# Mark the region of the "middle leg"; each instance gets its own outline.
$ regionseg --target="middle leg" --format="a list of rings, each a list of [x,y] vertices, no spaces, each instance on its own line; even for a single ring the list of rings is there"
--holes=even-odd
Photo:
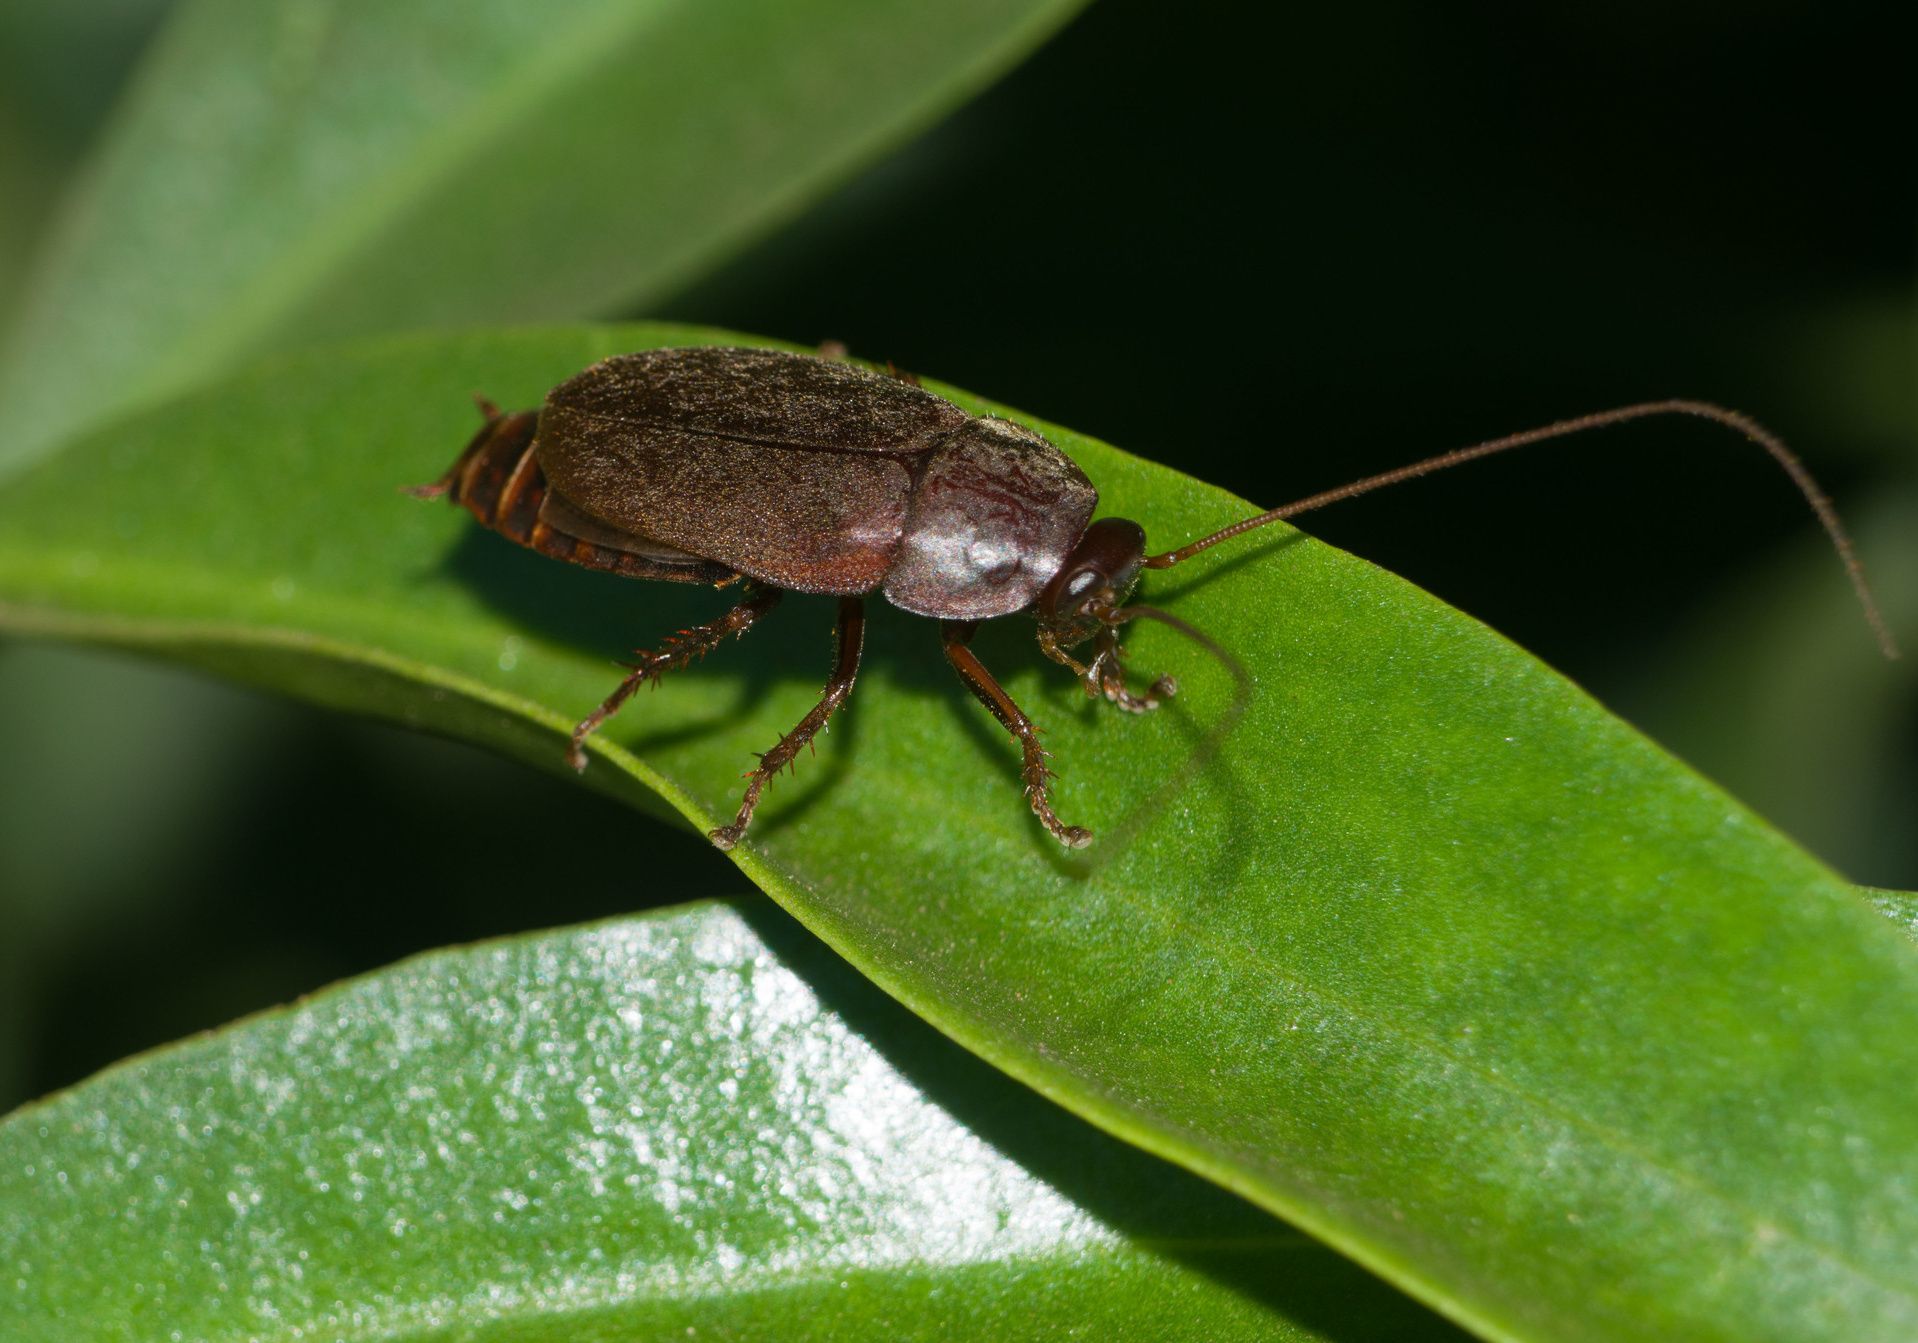
[[[806,716],[769,751],[760,757],[760,765],[748,775],[748,786],[733,823],[709,832],[709,838],[722,850],[730,850],[744,836],[765,785],[823,730],[831,716],[851,694],[863,646],[863,601],[857,597],[841,597],[839,606],[835,667],[819,701]]]

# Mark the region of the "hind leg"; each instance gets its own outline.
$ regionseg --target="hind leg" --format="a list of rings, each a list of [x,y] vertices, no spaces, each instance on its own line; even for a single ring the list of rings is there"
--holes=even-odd
[[[836,632],[835,667],[819,701],[797,725],[760,758],[759,766],[748,775],[748,786],[733,823],[709,832],[709,837],[720,849],[731,849],[745,834],[766,784],[824,729],[832,714],[849,698],[854,684],[863,645],[863,602],[857,597],[841,597]]]
[[[778,604],[784,593],[777,588],[749,588],[738,603],[720,618],[669,637],[658,652],[638,650],[636,662],[628,663],[629,674],[596,710],[574,728],[568,760],[576,772],[585,769],[587,761],[584,745],[588,737],[619,709],[644,682],[657,680],[667,671],[680,669],[705,655],[729,637],[743,634],[752,624]]]

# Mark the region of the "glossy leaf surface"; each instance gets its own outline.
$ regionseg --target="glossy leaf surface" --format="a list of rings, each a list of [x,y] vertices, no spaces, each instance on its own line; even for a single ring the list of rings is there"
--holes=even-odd
[[[704,904],[642,918],[435,953],[127,1063],[0,1124],[0,1334],[16,1343],[71,1343],[124,1338],[606,1340],[716,1333],[729,1338],[1038,1338],[1088,1330],[1103,1338],[1274,1339],[1456,1337],[1456,1332],[1272,1217],[1083,1125],[972,1059],[888,1001],[775,911]]]
[[[1211,632],[1252,671],[1251,704],[1208,763],[1186,769],[1231,700],[1230,679],[1168,629],[1133,633],[1134,666],[1181,676],[1177,706],[1140,720],[1104,711],[1037,656],[1022,618],[988,627],[977,647],[1050,734],[1064,817],[1102,832],[1087,855],[1062,855],[1022,808],[1010,746],[944,670],[929,623],[879,611],[852,710],[796,778],[776,786],[740,861],[769,891],[882,986],[971,1049],[1084,1116],[1284,1214],[1457,1318],[1497,1338],[1896,1339],[1918,1327],[1918,953],[1856,892],[1518,649],[1388,574],[1298,536],[1275,535],[1148,581],[1144,594]],[[480,740],[559,770],[563,730],[611,687],[610,657],[721,609],[723,594],[595,576],[511,547],[450,509],[399,497],[393,486],[435,477],[472,431],[471,389],[519,406],[600,354],[699,334],[628,327],[409,339],[277,365],[97,436],[0,491],[0,618],[11,628],[150,649],[319,700]],[[742,768],[808,708],[829,662],[830,603],[794,600],[742,642],[628,708],[585,778],[643,801],[655,793],[703,828],[732,812]],[[1100,483],[1106,502],[1168,546],[1247,511],[1244,502],[1065,431],[1047,430]]]
[[[0,465],[34,455],[80,424],[273,347],[407,325],[576,317],[661,295],[789,215],[861,164],[979,89],[1063,22],[1081,0],[980,0],[933,6],[906,0],[466,0],[458,5],[357,4],[334,0],[188,0],[157,39],[86,176],[58,219],[0,369],[0,402],[8,421]]]

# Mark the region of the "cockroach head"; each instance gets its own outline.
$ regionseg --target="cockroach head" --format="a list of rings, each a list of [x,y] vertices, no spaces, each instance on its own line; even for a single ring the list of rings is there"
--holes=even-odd
[[[1136,584],[1144,562],[1145,533],[1137,523],[1121,518],[1104,518],[1092,523],[1037,600],[1034,614],[1062,648],[1072,646],[1095,634],[1123,606]]]

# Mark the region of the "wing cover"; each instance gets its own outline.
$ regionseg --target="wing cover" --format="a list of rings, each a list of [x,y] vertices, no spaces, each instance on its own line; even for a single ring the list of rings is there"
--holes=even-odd
[[[870,591],[882,582],[904,528],[915,470],[925,454],[970,418],[955,405],[896,379],[819,358],[756,350],[698,348],[649,351],[605,360],[553,390],[539,416],[538,459],[552,485],[575,508],[605,523],[788,589],[842,594]]]

